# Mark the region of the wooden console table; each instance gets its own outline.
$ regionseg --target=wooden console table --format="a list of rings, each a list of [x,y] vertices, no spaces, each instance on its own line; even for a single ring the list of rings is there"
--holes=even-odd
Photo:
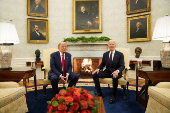
[[[35,68],[25,67],[12,67],[12,69],[10,70],[0,70],[0,82],[12,81],[16,82],[20,82],[22,78],[23,80],[23,85],[25,86],[26,90],[26,98],[27,96],[27,88],[26,79],[31,78],[29,77],[34,77],[35,94],[35,99],[37,99],[37,90],[36,75],[36,70]]]
[[[170,68],[169,70],[167,69],[161,68],[157,69],[159,68],[150,69],[146,67],[147,68],[140,69],[136,69],[136,101],[139,102],[146,110],[148,99],[148,83],[149,79],[155,84],[159,83],[160,82],[170,82]],[[140,93],[140,91],[138,94],[138,77],[144,78],[145,80],[145,95],[144,97],[146,98],[139,97]]]
[[[142,64],[146,65],[151,66],[151,60],[142,60]],[[137,60],[130,60],[130,64],[138,64]]]
[[[29,66],[33,67],[34,62],[35,64],[35,66],[40,65],[40,66],[44,65],[43,62],[44,61],[37,61],[31,62],[33,61],[28,61],[27,60],[26,65]]]

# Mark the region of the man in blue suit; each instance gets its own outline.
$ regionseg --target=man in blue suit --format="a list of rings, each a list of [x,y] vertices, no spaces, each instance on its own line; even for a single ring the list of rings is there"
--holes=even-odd
[[[112,78],[113,80],[113,89],[112,96],[109,102],[111,104],[115,102],[116,100],[116,93],[118,84],[118,80],[121,76],[122,78],[122,72],[124,69],[125,68],[124,63],[124,57],[123,53],[120,52],[115,50],[116,45],[114,40],[110,40],[108,43],[108,48],[109,46],[110,51],[105,52],[103,55],[102,61],[98,68],[92,73],[94,82],[95,84],[95,89],[98,91],[94,94],[97,96],[101,96],[103,95],[100,87],[99,78]],[[104,67],[106,66],[106,69],[103,71],[99,71]]]
[[[67,51],[67,43],[63,42],[60,42],[58,45],[58,49],[60,50],[51,54],[50,65],[51,70],[49,71],[48,76],[48,77],[51,81],[52,87],[55,95],[56,94],[58,93],[58,82],[60,79],[65,83],[67,83],[68,80],[70,80],[70,82],[68,86],[69,87],[75,86],[77,81],[78,81],[79,77],[79,75],[78,75],[73,72],[72,71],[71,54],[65,51]]]

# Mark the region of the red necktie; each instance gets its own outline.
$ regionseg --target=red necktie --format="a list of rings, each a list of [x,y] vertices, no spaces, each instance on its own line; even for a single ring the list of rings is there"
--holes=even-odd
[[[62,54],[62,63],[63,73],[64,78],[65,76],[65,63],[64,54]]]
[[[111,67],[112,59],[112,51],[110,55],[109,62],[109,63]]]

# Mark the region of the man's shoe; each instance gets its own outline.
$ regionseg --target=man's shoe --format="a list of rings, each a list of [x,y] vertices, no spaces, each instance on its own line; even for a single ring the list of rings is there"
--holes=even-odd
[[[111,104],[115,103],[117,99],[116,98],[113,94],[109,102]]]
[[[95,92],[95,96],[103,96],[103,94],[98,92]]]

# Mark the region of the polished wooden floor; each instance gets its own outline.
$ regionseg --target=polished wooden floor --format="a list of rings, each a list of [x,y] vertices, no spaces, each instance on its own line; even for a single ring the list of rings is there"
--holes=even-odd
[[[129,79],[129,84],[134,85],[136,85],[136,79]],[[146,82],[142,79],[141,78],[138,82],[138,85],[142,86],[146,83],[143,82]],[[33,86],[34,85],[34,81],[33,80],[29,80],[29,82],[27,82],[27,86]],[[37,80],[37,85],[42,84],[43,84],[43,79],[39,80],[41,79]],[[20,86],[23,86],[23,82],[21,82],[23,81],[19,82]],[[85,81],[80,81],[83,82],[87,82]],[[92,80],[91,82],[93,82]]]

